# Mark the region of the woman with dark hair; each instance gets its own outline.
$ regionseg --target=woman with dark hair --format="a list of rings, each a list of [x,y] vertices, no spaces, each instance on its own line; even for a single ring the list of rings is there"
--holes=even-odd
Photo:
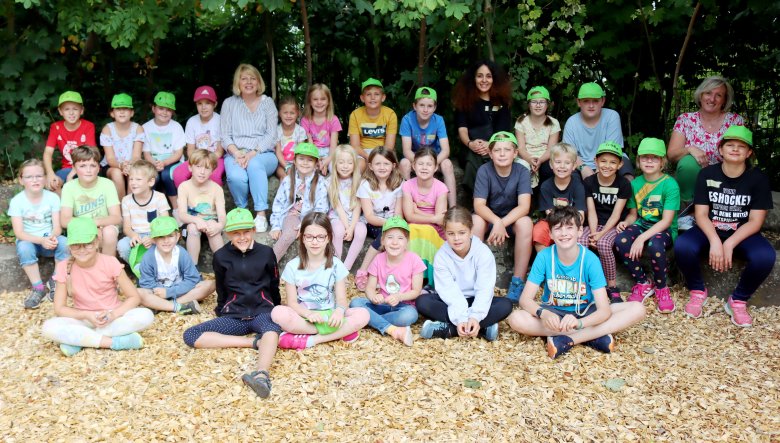
[[[455,115],[459,139],[467,148],[463,182],[469,189],[473,189],[477,169],[489,160],[488,153],[488,141],[491,135],[500,131],[512,131],[511,110],[511,82],[508,76],[495,62],[484,60],[476,63],[467,69],[458,81],[453,92],[453,103],[456,110]]]

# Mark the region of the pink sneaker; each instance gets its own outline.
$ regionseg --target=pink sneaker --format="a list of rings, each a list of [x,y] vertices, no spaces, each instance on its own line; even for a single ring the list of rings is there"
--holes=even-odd
[[[668,286],[664,288],[659,288],[655,289],[655,296],[657,308],[659,312],[664,313],[672,313],[676,308],[675,304],[673,300],[670,295],[670,290]]]
[[[652,296],[655,292],[653,285],[650,283],[638,283],[633,286],[631,294],[628,299],[629,302],[636,301],[642,303],[648,297]]]
[[[725,311],[731,316],[731,320],[734,325],[741,327],[751,327],[753,321],[747,310],[746,302],[733,300],[730,296],[728,300],[724,305]]]
[[[283,332],[279,337],[278,347],[284,349],[290,349],[301,350],[306,348],[306,344],[309,337],[309,335],[303,334],[294,334]]]
[[[689,292],[690,298],[688,302],[685,306],[684,310],[687,316],[693,318],[697,318],[701,317],[702,313],[702,309],[706,301],[708,294],[706,287],[704,291],[698,290],[693,290]]]
[[[365,291],[367,284],[368,279],[368,275],[366,270],[358,270],[355,277],[355,284],[358,290],[363,291]]]
[[[345,336],[341,339],[346,343],[351,343],[355,341],[359,338],[360,332],[360,330],[359,330]]]

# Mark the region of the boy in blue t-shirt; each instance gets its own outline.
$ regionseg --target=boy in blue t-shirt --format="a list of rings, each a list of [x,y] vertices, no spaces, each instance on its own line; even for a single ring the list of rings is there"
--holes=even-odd
[[[400,170],[405,180],[409,180],[415,153],[423,148],[431,148],[436,154],[436,162],[442,174],[443,180],[448,189],[448,207],[454,207],[456,202],[456,184],[453,165],[450,159],[450,147],[445,123],[442,117],[435,113],[437,102],[437,94],[434,89],[427,87],[422,87],[417,89],[412,111],[408,112],[402,119],[399,132],[402,139],[402,145],[403,157],[400,162]]]
[[[611,353],[616,346],[612,334],[623,330],[640,322],[646,315],[644,306],[636,301],[610,305],[606,290],[606,280],[598,258],[594,253],[578,243],[578,239],[582,234],[582,220],[578,211],[570,206],[554,208],[547,217],[554,245],[539,252],[533,264],[520,300],[521,310],[515,311],[507,320],[513,330],[528,336],[547,336],[547,355],[553,359],[567,352],[576,344],[584,344],[605,353]],[[544,290],[540,303],[535,302],[535,294],[544,282]]]

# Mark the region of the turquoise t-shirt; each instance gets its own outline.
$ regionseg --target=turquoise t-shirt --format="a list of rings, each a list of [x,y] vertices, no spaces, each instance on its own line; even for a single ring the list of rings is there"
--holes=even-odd
[[[8,215],[12,217],[21,217],[24,232],[28,234],[41,237],[50,234],[53,229],[53,225],[52,216],[53,212],[60,213],[60,199],[55,193],[43,189],[41,199],[38,204],[32,204],[27,197],[24,191],[18,194],[12,198],[9,204]]]
[[[336,304],[335,295],[335,283],[347,277],[348,271],[342,262],[334,256],[332,268],[326,268],[324,263],[317,269],[313,271],[298,269],[300,262],[300,257],[296,257],[287,263],[280,278],[287,283],[295,285],[297,289],[297,301],[307,309],[318,310],[334,309]]]
[[[592,290],[606,287],[607,283],[600,261],[596,254],[579,244],[579,254],[577,260],[570,265],[566,266],[561,263],[557,254],[557,246],[553,245],[539,252],[531,268],[527,281],[542,286],[544,290],[541,300],[542,304],[549,305],[564,311],[583,313],[595,302]]]
[[[638,225],[644,230],[650,229],[656,223],[661,220],[665,210],[674,210],[675,214],[671,225],[669,229],[673,240],[677,237],[678,229],[677,221],[678,217],[677,212],[680,208],[680,190],[677,181],[667,174],[663,174],[660,178],[649,183],[642,174],[631,181],[632,191],[632,197],[628,200],[627,208],[636,208],[638,218],[634,224]]]

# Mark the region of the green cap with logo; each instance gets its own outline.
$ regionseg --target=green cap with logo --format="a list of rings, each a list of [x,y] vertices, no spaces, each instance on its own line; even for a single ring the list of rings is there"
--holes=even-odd
[[[176,110],[175,103],[175,97],[172,93],[164,91],[159,91],[156,95],[154,99],[154,104],[160,107],[168,108],[175,111]]]
[[[78,92],[72,91],[66,91],[60,95],[58,101],[58,107],[62,105],[63,103],[67,102],[71,102],[83,105],[83,101],[81,96]]]
[[[607,141],[600,144],[597,150],[596,156],[599,156],[600,154],[607,153],[612,154],[622,159],[622,147],[618,144],[612,141]]]
[[[315,158],[315,159],[319,159],[319,152],[317,148],[313,143],[305,142],[301,142],[296,145],[293,151],[294,155],[304,155]]]
[[[395,228],[399,228],[405,230],[409,233],[410,229],[408,224],[401,216],[392,216],[386,220],[382,228],[383,233],[391,229]]]
[[[255,229],[254,219],[250,211],[244,208],[235,208],[227,213],[226,219],[225,232],[230,232],[238,230],[251,229]]]
[[[383,88],[382,82],[377,79],[373,78],[368,78],[368,79],[364,81],[361,85],[361,91],[365,90],[367,87],[374,86],[384,89]]]
[[[111,109],[122,108],[128,108],[133,109],[133,102],[131,96],[125,93],[121,93],[113,96],[111,103]]]
[[[510,132],[506,131],[501,131],[492,135],[489,140],[489,144],[496,142],[507,141],[512,143],[516,145],[519,144],[514,134]]]
[[[551,100],[549,91],[543,86],[536,86],[531,88],[527,94],[527,101],[530,101],[534,99],[545,99],[549,101]]]
[[[723,136],[721,140],[739,140],[745,143],[752,148],[753,146],[753,134],[749,129],[744,126],[738,125],[733,125],[728,127]]]
[[[425,98],[429,98],[437,102],[437,92],[433,88],[427,87],[421,87],[416,90],[414,100],[417,100]]]
[[[174,232],[178,231],[179,227],[178,223],[174,217],[168,216],[164,216],[160,217],[157,217],[151,222],[150,227],[151,228],[150,237],[154,238],[167,236]]]
[[[666,147],[664,141],[660,139],[648,137],[643,139],[640,143],[637,151],[637,155],[654,155],[660,157],[666,157]]]
[[[70,221],[67,227],[68,234],[67,239],[67,244],[69,245],[90,243],[98,236],[98,230],[96,225],[94,219],[85,217],[76,217]]]
[[[584,83],[580,88],[578,94],[578,99],[599,99],[604,97],[605,93],[601,86],[593,81],[589,83]]]

